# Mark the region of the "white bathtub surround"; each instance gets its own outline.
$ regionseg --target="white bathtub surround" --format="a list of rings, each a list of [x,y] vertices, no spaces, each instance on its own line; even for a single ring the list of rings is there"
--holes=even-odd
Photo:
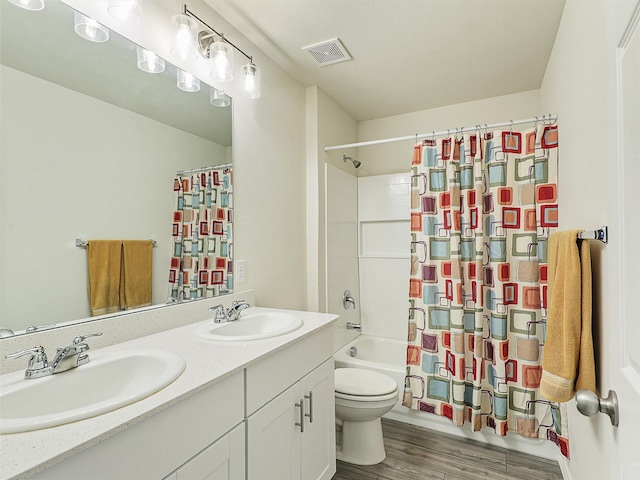
[[[115,444],[110,440],[115,434],[123,433],[147,419],[151,419],[169,407],[176,406],[224,380],[242,375],[244,369],[259,365],[268,358],[276,358],[278,352],[286,348],[296,347],[295,342],[302,344],[308,338],[321,332],[327,332],[327,350],[330,350],[332,325],[337,316],[304,312],[292,312],[304,319],[304,325],[294,332],[278,337],[253,342],[235,343],[210,342],[197,337],[194,332],[200,323],[187,325],[115,344],[95,351],[95,353],[106,354],[134,349],[158,349],[176,353],[186,361],[187,368],[173,383],[152,396],[122,408],[93,418],[44,430],[0,436],[0,480],[25,478],[55,465],[95,445]],[[55,332],[57,347],[79,333],[86,333],[86,326],[74,326],[75,331],[69,337],[69,332]],[[206,301],[181,306],[187,311],[195,306],[203,307],[207,313]],[[312,350],[316,353],[313,346],[307,345],[304,352]],[[42,332],[43,337],[52,332]],[[290,364],[295,359],[286,358]],[[109,335],[106,331],[101,338]]]
[[[408,275],[410,268],[409,242],[410,174],[408,173],[358,178],[358,248],[363,332],[368,335],[403,340],[407,337],[407,315]]]

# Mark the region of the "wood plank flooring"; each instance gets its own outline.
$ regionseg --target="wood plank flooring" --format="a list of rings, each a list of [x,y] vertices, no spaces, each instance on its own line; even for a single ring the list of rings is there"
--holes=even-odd
[[[556,462],[462,438],[383,418],[383,427],[387,457],[381,464],[370,466],[358,466],[339,461],[333,480],[514,480],[562,480],[561,470]]]

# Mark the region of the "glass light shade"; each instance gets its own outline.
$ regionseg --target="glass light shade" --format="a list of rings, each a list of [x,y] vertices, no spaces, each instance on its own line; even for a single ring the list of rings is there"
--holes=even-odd
[[[261,80],[260,69],[254,64],[251,62],[245,65],[244,64],[245,87],[245,91],[250,93],[252,99],[260,98],[261,94]]]
[[[108,0],[107,12],[114,18],[122,22],[135,23],[139,23],[141,20],[141,12],[142,4],[141,0]]]
[[[42,10],[44,7],[44,0],[8,0],[12,3],[17,6],[27,10],[36,11]]]
[[[230,97],[224,93],[224,91],[211,87],[210,92],[210,102],[213,106],[220,107],[226,107],[230,105],[231,101]]]
[[[171,51],[173,55],[183,60],[195,60],[197,55],[196,42],[198,25],[196,21],[188,15],[180,13],[172,17],[172,33],[173,39]]]
[[[148,73],[160,73],[164,71],[165,67],[165,63],[163,59],[152,52],[143,48],[139,46],[137,48],[137,65],[139,69]]]
[[[222,39],[212,43],[210,47],[210,61],[211,75],[213,79],[223,82],[229,82],[233,80],[233,47]]]
[[[106,42],[109,38],[109,32],[107,28],[101,25],[96,21],[76,11],[75,14],[75,32],[80,36],[90,41],[99,43]]]
[[[200,80],[188,72],[178,69],[177,72],[177,87],[182,90],[186,92],[196,92],[200,90]]]

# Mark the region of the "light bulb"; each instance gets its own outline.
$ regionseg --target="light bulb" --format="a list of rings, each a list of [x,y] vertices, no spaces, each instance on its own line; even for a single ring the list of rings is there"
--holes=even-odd
[[[185,14],[177,14],[172,17],[172,26],[173,36],[172,53],[179,58],[185,60],[195,60],[196,56],[196,50],[195,43],[197,24],[192,18]]]
[[[245,91],[251,94],[251,98],[256,99],[261,96],[261,85],[260,70],[251,60],[248,64],[244,65],[245,85]]]
[[[141,16],[139,11],[141,2],[138,0],[110,0],[107,9],[108,13],[114,18],[122,22],[140,22]]]
[[[232,68],[233,62],[233,53],[232,46],[222,39],[211,44],[210,49],[211,77],[222,82],[229,82],[233,80]]]

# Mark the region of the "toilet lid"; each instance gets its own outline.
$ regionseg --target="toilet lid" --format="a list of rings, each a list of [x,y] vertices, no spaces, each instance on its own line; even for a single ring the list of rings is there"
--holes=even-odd
[[[335,391],[341,393],[349,395],[370,396],[384,395],[393,392],[397,389],[397,384],[393,379],[383,374],[370,370],[355,368],[338,368],[334,370],[335,382]]]

